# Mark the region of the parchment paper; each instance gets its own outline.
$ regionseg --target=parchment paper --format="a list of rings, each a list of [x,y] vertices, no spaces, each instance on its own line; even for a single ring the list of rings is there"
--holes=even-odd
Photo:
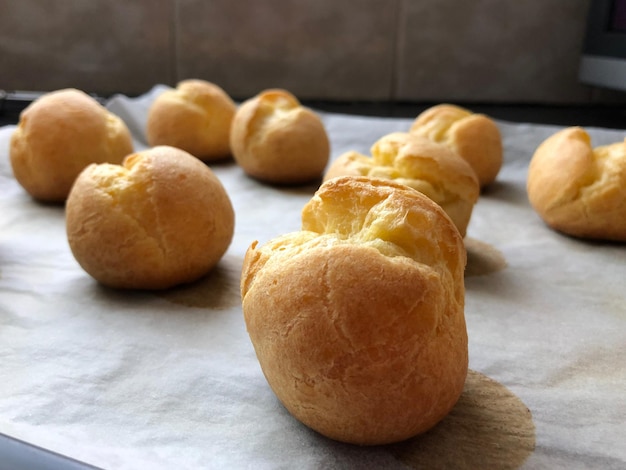
[[[14,126],[0,127],[0,431],[100,467],[113,469],[256,468],[418,468],[418,460],[432,468],[443,465],[423,447],[424,439],[401,446],[359,447],[333,442],[302,426],[283,409],[265,382],[244,326],[238,289],[242,258],[251,241],[263,241],[300,228],[300,210],[316,190],[315,185],[293,188],[272,187],[250,179],[232,162],[210,165],[230,194],[237,215],[234,241],[215,271],[195,284],[157,293],[121,292],[101,287],[77,266],[66,242],[63,207],[34,202],[13,178],[8,158],[8,142]],[[465,398],[476,405],[474,417],[458,412],[471,435],[478,421],[498,405],[481,388],[486,383],[496,384],[523,411],[502,411],[498,432],[511,434],[511,452],[526,445],[529,450],[520,460],[501,456],[497,467],[626,469],[626,245],[591,242],[567,237],[549,230],[528,205],[525,188],[527,165],[536,147],[559,127],[499,122],[505,145],[505,163],[496,183],[483,194],[475,208],[467,235],[469,261],[466,282],[466,306],[471,368],[481,379]],[[368,153],[370,146],[385,133],[408,130],[412,119],[371,118],[320,113],[332,142],[332,159],[349,149]],[[107,106],[126,121],[135,137],[136,150],[146,147],[143,134],[148,105],[165,88],[159,85],[141,98],[114,97]],[[471,454],[481,458],[486,444],[461,445],[459,436],[442,431],[428,436],[463,468],[462,460]],[[626,131],[588,129],[596,146],[624,140]]]

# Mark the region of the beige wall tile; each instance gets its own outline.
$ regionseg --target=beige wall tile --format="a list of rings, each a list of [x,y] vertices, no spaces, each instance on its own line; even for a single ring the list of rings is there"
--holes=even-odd
[[[497,102],[533,102],[552,103],[585,102],[590,99],[589,89],[578,83],[578,65],[585,29],[589,0],[559,0],[525,1],[481,0],[466,2],[455,0],[402,0],[400,12],[397,84],[395,98],[402,100]]]
[[[232,96],[239,98],[249,97],[266,88],[277,87],[288,89],[300,98],[321,99],[359,99],[386,100],[390,98],[394,61],[393,57],[397,0],[362,0],[358,2],[344,2],[332,0],[238,0],[177,0],[177,52],[178,78],[202,78],[220,85]]]
[[[120,0],[57,0],[53,2],[46,0],[0,0],[0,88],[11,90],[29,90],[46,91],[67,87],[75,87],[90,92],[106,94],[121,92],[132,94],[143,93],[155,83],[170,81],[172,76],[170,31],[172,0],[147,0],[128,2]]]
[[[157,83],[174,84],[183,78],[203,78],[221,85],[232,96],[241,100],[269,87],[284,87],[303,99],[331,100],[514,103],[568,104],[624,102],[624,94],[596,89],[578,82],[579,58],[585,31],[587,10],[591,0],[551,0],[522,2],[514,0],[362,0],[356,3],[327,0],[137,0],[130,2],[115,0],[0,0],[0,89],[45,91],[71,86],[106,95],[119,91],[130,95],[141,94]]]

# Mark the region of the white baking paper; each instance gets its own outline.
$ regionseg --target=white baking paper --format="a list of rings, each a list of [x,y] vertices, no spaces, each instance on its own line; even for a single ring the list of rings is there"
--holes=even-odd
[[[435,469],[442,457],[417,449],[410,458],[411,445],[360,447],[331,441],[302,426],[285,411],[266,384],[245,329],[238,290],[242,258],[251,241],[263,241],[300,228],[300,210],[317,188],[313,185],[293,188],[267,186],[249,178],[232,162],[211,165],[232,199],[236,214],[235,238],[224,258],[209,276],[192,285],[158,293],[124,292],[103,288],[82,271],[72,256],[66,240],[63,207],[34,202],[14,180],[9,163],[9,139],[14,126],[0,127],[0,432],[106,469],[246,469],[418,468],[418,460]],[[504,139],[505,163],[496,183],[481,195],[468,230],[469,265],[466,280],[466,313],[471,370],[506,391],[527,415],[501,419],[501,434],[512,433],[511,448],[529,446],[521,459],[508,459],[505,451],[494,468],[626,469],[626,245],[584,241],[559,234],[546,227],[528,204],[525,187],[528,162],[537,145],[559,127],[498,122]],[[374,118],[321,113],[332,144],[332,159],[349,149],[367,153],[371,144],[388,132],[409,130],[411,119]],[[158,86],[141,98],[114,97],[107,106],[126,121],[134,135],[137,150],[145,149],[144,128],[148,105],[166,87]],[[482,459],[485,445],[465,445],[445,431],[430,438],[442,452],[456,459],[455,468],[464,468],[463,453]],[[587,128],[596,146],[624,140],[626,131]],[[480,394],[482,384],[472,396],[480,416],[497,405]],[[473,433],[473,417],[463,423]]]

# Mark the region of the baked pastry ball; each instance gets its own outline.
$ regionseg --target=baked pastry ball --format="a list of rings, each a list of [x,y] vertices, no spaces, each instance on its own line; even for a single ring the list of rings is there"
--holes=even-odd
[[[236,113],[232,125],[230,143],[235,160],[245,173],[256,179],[269,183],[282,184],[295,184],[309,182],[321,177],[328,161],[330,152],[329,140],[324,126],[319,116],[309,109],[302,106],[295,96],[285,90],[274,89],[263,92],[241,104]]]
[[[74,89],[64,89],[45,94],[34,101],[21,112],[18,126],[10,137],[10,161],[14,175],[19,184],[34,198],[44,202],[63,202],[67,197],[71,187],[78,174],[90,163],[120,163],[125,156],[133,152],[133,146],[130,133],[125,123],[84,92]]]
[[[77,178],[66,203],[66,225],[69,244],[74,257],[86,272],[101,283],[110,287],[128,289],[163,289],[196,280],[211,270],[222,257],[232,240],[234,229],[234,214],[230,199],[220,181],[206,165],[188,153],[173,147],[159,146],[129,156],[119,165],[108,164],[90,165]]]
[[[416,118],[410,128],[410,132],[450,146],[457,153],[469,163],[477,175],[481,188],[486,186],[495,180],[501,168],[503,160],[503,149],[500,131],[494,121],[486,115],[474,113],[458,106],[447,104],[441,104],[427,109]]]
[[[259,246],[254,242],[244,258],[241,285],[245,322],[263,372],[271,388],[290,413],[307,426],[332,439],[362,445],[384,444],[403,440],[428,430],[449,413],[462,392],[468,365],[468,349],[464,310],[464,269],[466,257],[463,241],[453,223],[438,205],[416,190],[389,180],[360,177],[340,177],[324,183],[302,212],[302,231],[286,234]]]
[[[465,236],[474,206],[479,197],[480,190],[477,178],[469,164],[446,146],[413,134],[397,132],[386,135],[379,140],[371,147],[371,157],[352,151],[342,154],[331,164],[324,177],[325,181],[341,175],[387,178],[411,187],[425,194],[442,207],[454,222],[462,236]]]
[[[538,146],[530,162],[527,180],[527,191],[531,205],[547,225],[558,231],[577,237],[618,241],[626,241],[626,141],[592,148],[591,138],[582,127],[570,127],[555,133]]]
[[[146,138],[150,146],[168,145],[182,149],[204,161],[213,161],[230,157],[231,153],[229,143],[230,128],[237,106],[222,88],[205,80],[191,79],[179,82],[175,89],[165,91],[157,97],[149,108],[146,125]]]

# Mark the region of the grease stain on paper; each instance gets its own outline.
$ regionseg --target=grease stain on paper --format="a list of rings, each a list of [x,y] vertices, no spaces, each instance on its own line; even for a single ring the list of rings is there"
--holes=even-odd
[[[424,434],[403,442],[389,446],[389,451],[395,458],[411,468],[420,469],[471,469],[484,468],[510,470],[519,468],[533,452],[535,448],[535,428],[530,411],[519,398],[504,386],[480,373],[469,370],[464,390],[459,400],[448,416],[432,429]]]

